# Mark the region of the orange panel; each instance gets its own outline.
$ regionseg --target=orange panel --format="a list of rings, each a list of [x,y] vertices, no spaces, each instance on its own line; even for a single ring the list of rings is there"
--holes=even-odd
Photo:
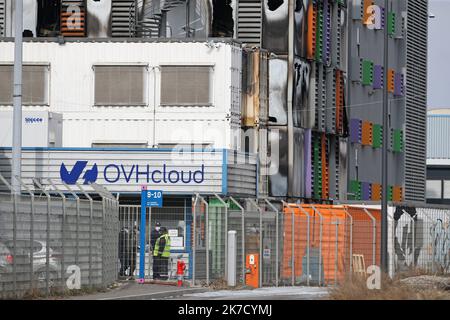
[[[61,31],[62,35],[67,37],[74,36],[85,37],[85,14],[83,11],[79,12],[69,12],[61,11]],[[68,21],[72,25],[68,27]]]
[[[375,201],[380,201],[381,199],[381,185],[379,184],[374,184],[376,183],[372,184],[372,200]]]
[[[321,281],[326,284],[344,280],[345,273],[349,268],[349,264],[350,254],[349,250],[350,238],[349,233],[350,227],[349,220],[342,206],[320,205],[314,205],[315,211],[312,206],[302,204],[302,211],[295,205],[291,205],[290,208],[284,208],[284,251],[282,273],[282,279],[289,283],[292,275],[292,214],[291,209],[294,213],[294,230],[295,234],[294,241],[294,252],[295,256],[294,260],[295,268],[294,272],[296,281],[304,273],[302,269],[303,258],[306,256],[308,239],[307,235],[308,225],[308,220],[307,215],[309,215],[309,230],[310,252],[314,251],[321,252],[321,260],[324,276]],[[310,270],[317,269],[317,266],[311,265]]]
[[[308,26],[307,35],[307,58],[310,59],[314,59],[315,51],[316,28],[316,10],[312,2],[313,1],[311,1],[308,8],[307,21]]]
[[[362,18],[363,16],[363,21],[362,21],[364,25],[372,24],[372,23],[369,18],[370,18],[372,14],[370,13],[368,13],[368,8],[373,5],[374,5],[374,2],[371,0],[364,0],[363,7],[363,13]]]
[[[395,70],[391,69],[389,69],[388,72],[388,92],[393,93],[394,93],[395,89]]]
[[[362,126],[362,144],[372,146],[373,138],[373,124],[369,122],[365,121],[363,121]]]
[[[363,254],[366,267],[375,264],[380,265],[381,235],[381,211],[377,209],[365,209],[371,214],[375,221],[367,213],[363,208],[348,206],[346,206],[347,211],[352,217],[353,222],[352,235],[352,254]],[[375,240],[375,246],[373,245]]]
[[[342,119],[343,113],[342,111],[344,103],[343,97],[344,97],[342,81],[342,71],[340,70],[336,70],[336,132],[338,133],[342,133]]]
[[[403,196],[402,191],[403,191],[402,187],[398,186],[394,186],[393,189],[393,201],[396,202],[401,202],[403,198]]]

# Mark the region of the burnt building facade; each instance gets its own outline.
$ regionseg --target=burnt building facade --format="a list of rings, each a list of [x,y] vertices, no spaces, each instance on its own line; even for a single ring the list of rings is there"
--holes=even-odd
[[[259,154],[260,169],[259,186],[260,195],[323,202],[346,200],[379,201],[381,196],[381,147],[383,143],[389,143],[389,194],[391,200],[399,202],[406,200],[423,201],[425,197],[426,73],[428,3],[424,0],[407,0],[389,1],[389,8],[384,8],[384,0],[91,0],[77,1],[55,0],[24,0],[24,35],[30,37],[91,38],[93,42],[111,38],[141,38],[164,42],[186,40],[204,42],[212,47],[217,38],[232,38],[242,44],[242,76],[232,80],[242,83],[234,96],[242,101],[240,113],[242,134],[238,138],[241,151]],[[0,0],[0,37],[14,37],[14,0]],[[389,92],[389,141],[382,141],[382,93],[386,85]],[[383,42],[385,29],[389,32],[389,69],[384,71]],[[388,84],[383,81],[385,71],[388,76]]]

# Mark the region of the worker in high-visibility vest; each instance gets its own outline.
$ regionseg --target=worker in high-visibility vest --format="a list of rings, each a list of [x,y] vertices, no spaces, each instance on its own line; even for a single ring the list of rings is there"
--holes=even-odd
[[[171,244],[167,229],[163,227],[161,229],[161,235],[156,241],[153,252],[153,262],[156,267],[153,274],[153,279],[168,279],[168,264],[170,256],[170,252]]]

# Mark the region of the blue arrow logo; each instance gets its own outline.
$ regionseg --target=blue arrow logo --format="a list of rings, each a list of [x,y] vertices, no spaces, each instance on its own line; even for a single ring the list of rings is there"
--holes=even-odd
[[[71,171],[69,172],[63,162],[60,168],[60,174],[61,180],[70,185],[73,185],[77,182],[83,171],[86,168],[88,161],[77,161]],[[98,171],[97,164],[94,164],[92,168],[86,171],[83,177],[85,186],[90,183],[94,183],[97,179],[98,175]]]

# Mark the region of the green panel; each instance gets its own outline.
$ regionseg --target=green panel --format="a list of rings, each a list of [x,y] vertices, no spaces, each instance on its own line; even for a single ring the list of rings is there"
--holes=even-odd
[[[320,146],[319,139],[315,138],[314,140],[313,151],[313,155],[314,177],[314,198],[317,199],[321,199],[322,193],[322,175],[320,161]]]
[[[373,83],[373,74],[374,64],[372,61],[368,60],[363,60],[362,65],[362,84],[365,85],[372,85]]]
[[[321,61],[322,57],[323,35],[323,11],[321,6],[320,4],[318,5],[317,16],[316,40],[315,57],[316,61]]]
[[[210,208],[213,207],[223,207],[223,204],[216,198],[210,198],[208,201],[209,206]]]
[[[394,187],[390,186],[388,188],[388,201],[393,201],[393,188]]]
[[[402,152],[403,150],[403,132],[400,130],[393,130],[393,151],[396,152]]]
[[[351,195],[348,196],[350,200],[361,200],[361,184],[359,181],[355,181],[353,180],[351,181],[350,182],[350,188],[349,192],[353,194]]]
[[[391,37],[392,36],[395,34],[395,26],[396,14],[393,12],[389,12],[388,15],[388,33]]]
[[[374,124],[373,127],[373,145],[372,143],[373,148],[380,148],[382,145],[382,126],[377,124]]]
[[[209,208],[221,207],[225,207],[224,206],[221,201],[214,197],[215,198],[209,198],[208,202],[209,206]],[[242,210],[235,204],[235,203],[230,200],[224,200],[226,204],[227,208],[229,208],[229,210],[238,211]]]

